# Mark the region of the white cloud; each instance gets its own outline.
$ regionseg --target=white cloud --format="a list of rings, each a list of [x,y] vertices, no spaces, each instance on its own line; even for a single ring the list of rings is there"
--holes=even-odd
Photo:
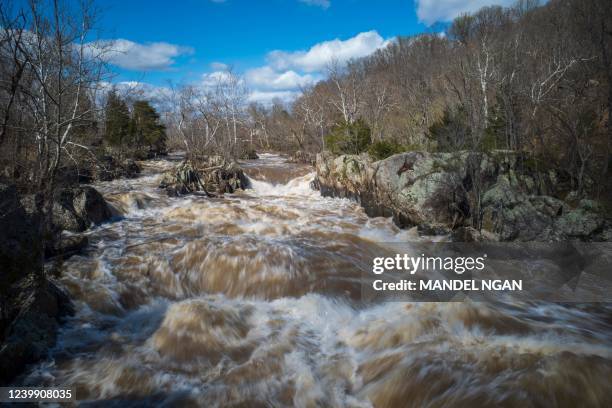
[[[104,81],[98,83],[98,88],[101,92],[97,97],[101,97],[112,89],[116,90],[121,96],[130,100],[135,100],[142,99],[150,101],[155,107],[160,108],[169,102],[172,97],[172,90],[167,87],[150,84],[145,82],[133,81],[123,81],[112,83]]]
[[[367,31],[346,40],[336,39],[319,43],[313,46],[307,51],[286,52],[284,51],[273,51],[268,54],[268,59],[271,65],[278,70],[283,70],[291,68],[296,68],[308,72],[314,72],[323,69],[330,61],[335,60],[340,63],[344,63],[351,59],[356,58],[364,57],[387,45],[388,41],[383,39],[376,31]]]
[[[220,62],[213,62],[209,64],[211,68],[216,71],[221,71],[226,70],[228,69],[228,65],[224,63]]]
[[[251,92],[248,98],[248,102],[257,102],[266,105],[271,105],[275,100],[279,100],[285,103],[290,102],[294,100],[299,96],[300,92],[298,91],[262,91],[256,90]]]
[[[437,22],[444,22],[451,21],[456,17],[464,13],[469,13],[474,12],[485,6],[497,5],[508,6],[514,4],[516,0],[416,0],[415,3],[419,20],[428,25],[431,25]]]
[[[263,67],[252,69],[245,73],[245,79],[249,85],[258,88],[272,90],[292,90],[313,84],[316,80],[315,75],[307,74],[302,75],[292,70],[282,72],[278,72],[267,66],[263,66]]]
[[[317,6],[322,8],[325,9],[329,8],[331,4],[329,0],[299,0],[300,2],[313,6]]]
[[[160,70],[168,70],[175,62],[175,58],[185,55],[189,55],[193,53],[193,48],[162,42],[157,42],[141,44],[125,39],[118,39],[116,40],[104,40],[94,44],[89,44],[90,48],[99,50],[104,48],[108,48],[103,57],[109,62],[122,68],[133,70],[145,71]]]
[[[172,93],[169,88],[162,86],[158,86],[143,82],[133,81],[124,81],[116,84],[116,86],[120,92],[123,91],[126,95],[130,95],[134,98],[141,98],[149,100],[155,103],[159,103],[171,97]]]
[[[228,83],[230,80],[230,72],[223,70],[225,71],[215,71],[210,73],[206,73],[202,75],[201,85],[206,88],[212,88],[220,84]]]

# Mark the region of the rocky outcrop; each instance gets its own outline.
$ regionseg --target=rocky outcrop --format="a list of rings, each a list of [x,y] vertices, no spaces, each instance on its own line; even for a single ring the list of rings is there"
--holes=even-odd
[[[111,210],[101,194],[94,187],[85,186],[61,189],[55,195],[53,206],[53,223],[54,231],[60,231],[83,232],[91,226],[108,221],[113,217]],[[36,212],[36,199],[34,195],[30,195],[23,198],[21,202],[28,213],[33,214]]]
[[[393,156],[383,161],[373,162],[368,155],[334,157],[328,154],[318,155],[316,163],[317,175],[317,182],[323,194],[353,198],[360,202],[370,216],[392,216],[397,224],[402,227],[428,224],[451,226],[470,216],[466,193],[463,182],[466,177],[465,167],[458,165],[453,170],[451,165],[460,163],[467,158],[416,152]]]
[[[605,240],[611,227],[594,201],[584,200],[575,208],[563,201],[550,195],[554,189],[554,174],[529,175],[519,171],[522,156],[512,152],[500,151],[488,154],[473,152],[443,153],[411,152],[399,154],[374,163],[367,154],[358,156],[350,155],[335,157],[327,153],[319,154],[316,161],[317,177],[314,184],[324,195],[353,198],[359,202],[370,216],[391,216],[399,227],[418,226],[420,232],[426,235],[453,233],[455,240],[477,241],[484,240],[554,241],[575,239],[582,240]],[[485,232],[465,229],[479,223]]]
[[[48,349],[55,343],[57,331],[61,317],[72,311],[71,303],[65,293],[43,275],[43,259],[40,235],[39,220],[23,207],[14,187],[0,182],[0,384],[6,384],[21,372],[26,365],[34,362],[45,356]]]
[[[174,169],[164,174],[160,183],[159,187],[166,190],[168,196],[175,196],[193,193],[201,192],[209,196],[221,195],[225,193],[232,193],[239,189],[244,189],[248,187],[248,181],[241,167],[235,162],[226,160],[219,156],[213,156],[204,160],[195,162],[190,160],[186,160],[180,164]]]

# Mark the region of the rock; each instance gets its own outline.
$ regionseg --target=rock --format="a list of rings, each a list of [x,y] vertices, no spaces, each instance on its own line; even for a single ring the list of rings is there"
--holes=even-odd
[[[555,220],[555,229],[563,236],[580,239],[586,239],[604,230],[605,221],[599,213],[600,209],[598,204],[591,200],[581,200],[578,207],[573,210],[565,212],[562,216]]]
[[[108,206],[102,195],[92,187],[85,186],[69,190],[69,197],[72,197],[72,203],[77,215],[89,224],[99,224],[109,220],[112,216],[112,215]]]
[[[372,162],[368,155],[331,157],[327,154],[316,156],[317,181],[324,195],[329,195],[353,198],[362,204],[369,216],[393,216],[397,224],[402,227],[407,227],[424,224],[453,225],[469,217],[469,209],[466,203],[467,197],[463,182],[465,178],[465,168],[458,164],[466,161],[465,157],[454,158],[451,154],[434,154],[419,152],[410,152],[392,156],[382,161]]]
[[[544,173],[526,174],[519,164],[524,159],[518,153],[498,151],[489,154],[465,151],[453,153],[406,152],[392,156],[384,160],[373,162],[368,155],[345,155],[336,157],[328,153],[317,154],[316,166],[317,176],[312,186],[318,187],[323,195],[351,198],[360,203],[369,216],[393,217],[396,224],[403,228],[417,226],[422,234],[444,234],[453,229],[482,225],[482,229],[493,233],[491,237],[475,236],[472,230],[456,231],[455,238],[473,240],[489,239],[529,241],[600,240],[605,238],[606,219],[595,201],[583,200],[573,211],[568,203],[547,194],[555,191],[554,174]]]
[[[451,237],[453,242],[463,242],[467,243],[474,242],[495,242],[499,241],[499,237],[495,234],[489,231],[485,230],[478,231],[477,229],[467,226],[469,227],[459,227],[453,231]]]
[[[169,196],[175,196],[199,192],[203,192],[209,196],[213,196],[217,194],[232,193],[239,189],[244,189],[248,187],[248,181],[241,167],[235,162],[227,161],[219,156],[213,156],[202,161],[198,161],[198,165],[194,165],[192,161],[187,160],[178,165],[176,168],[164,174],[160,183],[159,187],[165,189]]]
[[[15,187],[5,183],[0,183],[0,294],[4,294],[8,287],[24,276],[24,273],[32,273],[42,271],[41,241],[39,233],[39,220],[32,214],[27,212],[22,205]],[[0,299],[4,299],[3,295]]]
[[[0,339],[0,383],[7,383],[21,373],[27,365],[40,360],[55,343],[61,318],[74,312],[72,304],[66,293],[54,283],[36,275],[29,274],[12,286],[7,303],[3,309],[3,321],[3,335]]]
[[[84,231],[92,225],[98,224],[112,219],[112,212],[104,199],[100,193],[92,187],[84,186],[60,191],[54,203],[53,216],[53,222],[56,229],[74,232],[80,232]]]
[[[92,225],[99,224],[110,220],[113,216],[112,211],[100,193],[92,187],[86,186],[80,186],[80,187],[66,188],[59,190],[55,195],[53,206],[53,214],[52,218],[54,231],[60,231],[83,232]],[[32,195],[23,197],[21,201],[28,213],[32,214],[36,213],[35,197]]]
[[[512,186],[507,176],[501,174],[495,184],[483,194],[482,205],[484,210],[483,225],[499,234],[502,241],[518,240],[522,241],[543,240],[550,240],[553,235],[552,226],[554,214],[563,208],[563,203],[551,197],[530,197]]]
[[[45,356],[48,349],[54,344],[61,317],[73,310],[68,296],[52,282],[48,281],[43,274],[43,260],[40,235],[39,219],[24,208],[14,187],[5,183],[0,183],[0,384],[5,384],[21,373],[27,364],[33,363]]]
[[[87,236],[81,235],[69,235],[61,234],[58,238],[49,243],[45,247],[45,258],[52,258],[57,257],[66,258],[75,254],[80,253],[86,248],[89,242]]]

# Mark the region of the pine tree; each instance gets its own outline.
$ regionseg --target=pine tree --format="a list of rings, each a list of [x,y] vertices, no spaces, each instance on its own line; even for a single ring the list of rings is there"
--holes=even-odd
[[[122,147],[131,143],[129,137],[130,133],[130,113],[127,105],[123,99],[117,94],[115,90],[109,92],[105,111],[106,117],[106,126],[105,139],[110,145]]]
[[[131,129],[135,142],[138,147],[147,147],[152,151],[159,153],[165,151],[165,146],[166,138],[165,127],[160,123],[159,116],[155,109],[148,101],[141,100],[135,102],[133,106],[133,114],[132,118]]]

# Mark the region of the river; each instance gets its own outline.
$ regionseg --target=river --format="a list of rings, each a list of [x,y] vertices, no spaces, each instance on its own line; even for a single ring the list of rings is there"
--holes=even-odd
[[[87,231],[90,243],[85,253],[66,260],[61,281],[75,301],[76,313],[62,327],[57,344],[46,361],[31,368],[23,383],[51,386],[70,385],[77,388],[79,398],[106,405],[228,406],[347,407],[612,406],[612,315],[610,307],[531,303],[488,304],[471,302],[455,303],[395,302],[365,303],[360,301],[359,271],[384,242],[408,242],[421,240],[414,230],[400,230],[387,218],[368,218],[356,203],[343,199],[325,198],[309,187],[314,175],[308,166],[287,163],[281,156],[265,154],[258,160],[243,163],[253,188],[220,198],[193,196],[170,198],[157,188],[161,173],[175,165],[179,157],[146,162],[141,178],[100,183],[95,185],[122,218]]]

